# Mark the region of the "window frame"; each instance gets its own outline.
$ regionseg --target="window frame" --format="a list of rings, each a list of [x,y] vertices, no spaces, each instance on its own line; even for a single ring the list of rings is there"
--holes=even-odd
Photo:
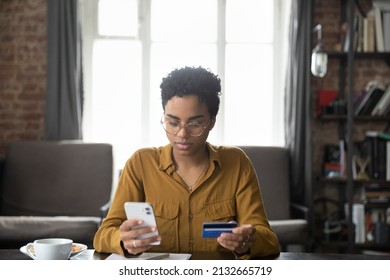
[[[82,18],[87,20],[82,21],[83,29],[83,35],[84,85],[85,95],[84,100],[83,131],[84,139],[93,141],[90,136],[91,132],[92,112],[92,52],[87,50],[92,50],[94,40],[101,39],[105,39],[120,40],[124,38],[136,40],[140,40],[142,45],[142,81],[141,85],[142,95],[142,102],[141,106],[143,122],[149,125],[150,118],[149,109],[150,96],[151,50],[152,43],[151,38],[151,0],[139,0],[139,34],[135,37],[109,36],[100,36],[97,31],[98,0],[80,0],[82,14]],[[287,22],[289,19],[290,1],[274,0],[274,32],[273,48],[274,46],[273,59],[274,64],[273,73],[273,114],[272,118],[274,126],[272,133],[273,146],[284,146],[284,84],[285,76],[280,73],[285,73],[287,50]],[[217,0],[218,9],[217,22],[219,27],[217,34],[217,71],[222,83],[222,92],[225,92],[225,65],[226,43],[225,24],[226,0]],[[224,133],[224,125],[216,126],[217,144],[223,143]],[[224,107],[225,102],[224,93],[221,96],[221,104],[218,119],[223,121],[225,113]],[[142,130],[142,138],[147,144],[150,133],[148,129]]]

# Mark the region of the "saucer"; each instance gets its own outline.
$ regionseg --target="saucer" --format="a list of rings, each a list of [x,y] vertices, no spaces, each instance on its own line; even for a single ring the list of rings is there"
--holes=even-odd
[[[72,246],[72,250],[70,254],[70,258],[77,255],[82,252],[86,250],[87,250],[87,246],[83,244],[79,243],[73,243]],[[20,251],[24,254],[30,257],[30,256],[27,252],[27,245],[20,247]],[[34,253],[32,252],[31,252],[32,254]]]

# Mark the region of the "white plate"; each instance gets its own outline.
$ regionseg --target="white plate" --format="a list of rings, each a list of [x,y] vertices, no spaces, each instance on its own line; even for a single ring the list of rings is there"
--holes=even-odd
[[[86,250],[87,248],[87,246],[83,244],[79,243],[73,243],[72,246],[72,251],[70,255],[70,258]],[[29,256],[29,254],[27,252],[27,245],[20,247],[20,251],[26,255]]]

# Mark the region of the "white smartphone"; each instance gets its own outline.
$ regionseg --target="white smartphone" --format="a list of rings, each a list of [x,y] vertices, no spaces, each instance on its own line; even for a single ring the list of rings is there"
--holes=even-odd
[[[145,234],[144,234],[139,237],[144,238],[146,238],[159,235],[158,234],[157,226],[154,213],[153,208],[151,204],[146,202],[126,202],[124,205],[125,210],[127,218],[128,219],[137,219],[142,220],[145,222],[143,224],[132,228],[137,228],[147,226],[155,226],[157,231]],[[156,241],[156,242],[151,243],[151,245],[160,245],[160,241]]]

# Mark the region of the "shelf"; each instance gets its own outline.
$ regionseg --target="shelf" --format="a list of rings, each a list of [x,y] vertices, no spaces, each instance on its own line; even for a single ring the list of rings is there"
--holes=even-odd
[[[390,202],[386,202],[385,201],[381,202],[369,202],[365,203],[365,207],[366,209],[383,208],[389,208],[390,206]]]
[[[390,58],[390,52],[355,52],[354,54],[354,58],[357,59],[379,59]],[[328,55],[329,58],[343,58],[347,59],[348,57],[348,53],[346,52],[329,52]]]
[[[377,250],[379,251],[390,250],[390,243],[382,243],[374,244],[376,243],[369,244],[371,243],[363,244],[357,244],[359,243],[355,244],[356,248],[362,250]]]
[[[354,59],[373,59],[384,60],[390,68],[390,52],[355,52],[354,55]],[[346,61],[348,58],[348,53],[346,52],[329,52],[328,55],[329,59],[339,59],[342,61]]]
[[[364,184],[377,185],[383,185],[390,186],[390,181],[375,179],[371,179],[369,180],[354,180],[352,181],[356,184],[362,185]],[[319,181],[320,183],[329,184],[340,184],[345,185],[347,181],[345,178],[320,178]]]
[[[324,82],[318,85],[320,88],[329,83],[337,93],[338,101],[345,101],[338,103],[333,103],[334,107],[324,108],[321,113],[314,115],[314,124],[319,130],[324,125],[330,125],[330,129],[334,130],[335,125],[338,129],[338,138],[344,140],[346,144],[352,147],[367,130],[387,131],[390,127],[390,116],[373,116],[369,115],[355,116],[354,99],[357,93],[357,87],[361,88],[361,84],[354,81],[360,80],[361,73],[354,70],[361,70],[356,67],[361,67],[363,72],[366,68],[370,70],[364,73],[364,79],[372,80],[378,75],[387,76],[388,67],[390,67],[390,52],[356,52],[353,48],[349,48],[347,52],[328,51],[328,59],[332,61],[334,75],[324,78]],[[317,191],[320,196],[316,201],[327,203],[332,202],[331,207],[325,205],[318,216],[324,223],[323,219],[327,220],[343,218],[345,223],[339,238],[331,240],[321,234],[322,225],[317,229],[320,238],[319,245],[325,249],[335,249],[344,250],[350,253],[361,251],[377,251],[390,250],[390,241],[384,238],[379,238],[387,244],[355,244],[355,225],[353,219],[353,205],[356,199],[364,195],[363,191],[369,187],[379,187],[390,188],[390,182],[383,179],[355,180],[353,167],[354,159],[354,148],[350,148],[350,152],[345,153],[345,177],[325,178],[321,172],[314,183],[319,187]],[[348,23],[348,32],[354,32],[353,27],[354,17],[347,17],[354,14],[356,1],[340,1],[340,18]],[[381,212],[390,206],[390,202],[373,200],[380,197],[372,193],[369,201],[364,201],[365,209],[381,208]],[[357,144],[357,148],[369,149],[368,144],[361,147]],[[319,141],[319,145],[326,145],[326,142]],[[331,190],[328,194],[322,188]]]
[[[370,116],[355,116],[354,119],[356,121],[366,121],[381,122],[385,122],[390,121],[390,117],[386,117]],[[318,118],[322,120],[346,120],[348,116],[344,115],[333,115],[327,114],[329,115],[320,115]]]

